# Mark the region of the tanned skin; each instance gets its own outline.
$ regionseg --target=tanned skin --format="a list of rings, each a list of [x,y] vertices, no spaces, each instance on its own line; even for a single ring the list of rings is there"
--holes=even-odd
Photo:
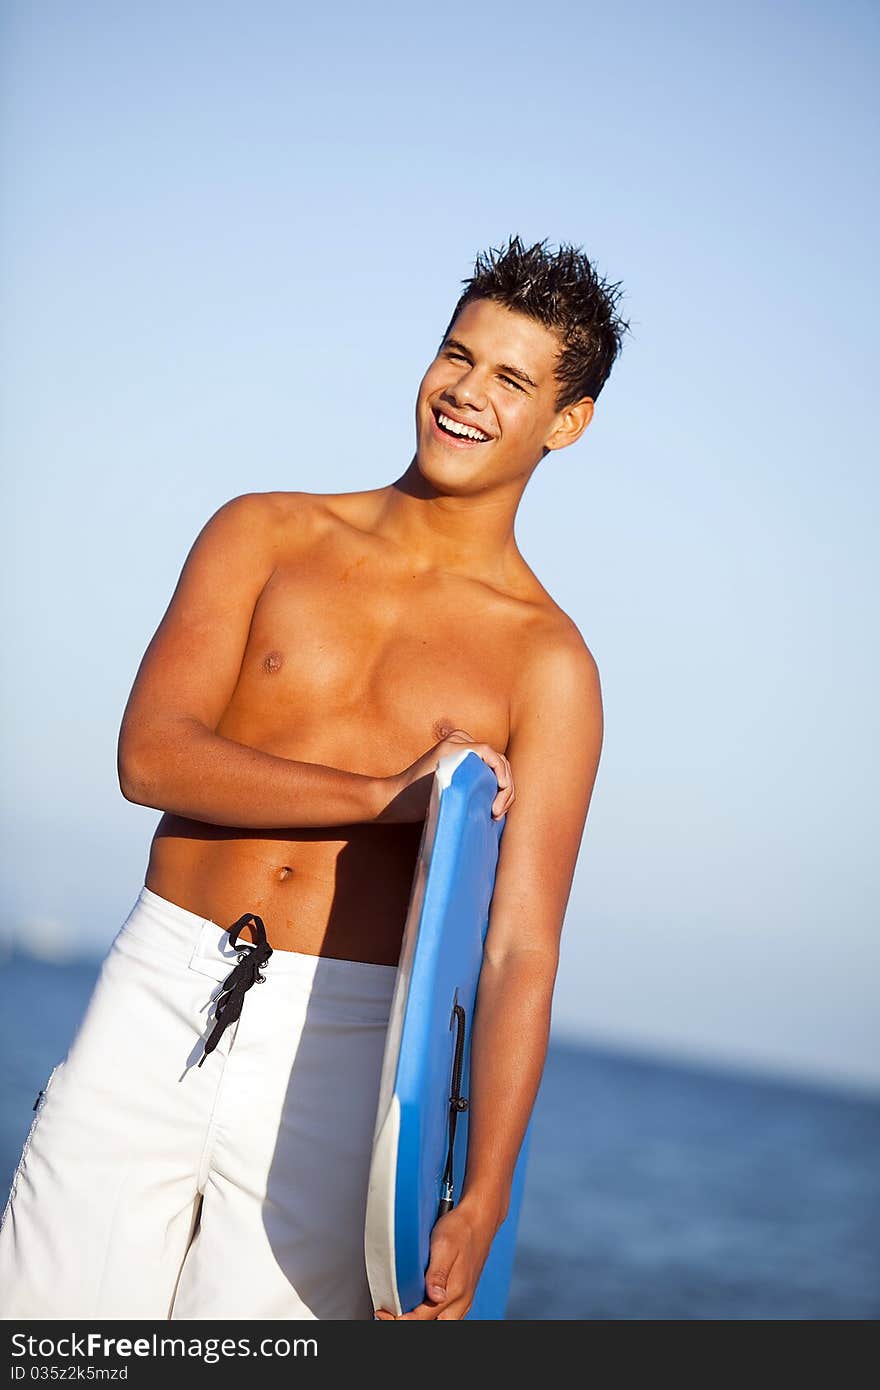
[[[406,1319],[461,1319],[468,1310],[492,1240],[507,1211],[513,1171],[544,1069],[562,926],[603,742],[602,700],[597,666],[577,628],[541,585],[516,547],[514,520],[524,488],[542,457],[577,441],[593,417],[590,397],[556,412],[558,337],[539,323],[488,300],[465,305],[420,384],[416,408],[417,451],[401,478],[388,486],[349,494],[267,493],[238,496],[214,513],[193,545],[168,608],[143,658],[123,718],[119,742],[119,784],[128,799],[163,811],[152,845],[145,885],[164,898],[226,927],[247,911],[262,916],[273,948],[396,966],[434,768],[444,754],[472,744],[499,779],[492,815],[506,814],[474,1020],[467,1170],[459,1201],[433,1228],[425,1300]],[[489,441],[463,446],[438,428],[437,410],[490,435]]]

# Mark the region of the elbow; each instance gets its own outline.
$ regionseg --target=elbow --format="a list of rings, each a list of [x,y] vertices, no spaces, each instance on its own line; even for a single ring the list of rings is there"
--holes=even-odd
[[[148,778],[141,773],[129,767],[119,768],[119,787],[124,798],[131,803],[145,806],[153,804],[153,794],[152,785]]]
[[[156,806],[157,782],[154,767],[142,749],[136,749],[121,739],[117,755],[117,769],[119,785],[123,797],[131,803],[148,806]]]
[[[538,987],[544,986],[552,992],[555,983],[559,962],[559,947],[537,947],[519,946],[490,950],[488,942],[484,951],[484,962],[500,975],[508,973],[529,979]]]
[[[188,719],[174,723],[154,721],[147,729],[122,728],[118,742],[117,757],[118,780],[122,794],[127,801],[161,810],[169,810],[168,800],[180,793],[180,768],[191,760],[195,730],[203,728],[194,721]]]

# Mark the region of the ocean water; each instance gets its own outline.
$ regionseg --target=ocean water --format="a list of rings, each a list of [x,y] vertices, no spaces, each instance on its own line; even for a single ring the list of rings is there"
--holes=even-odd
[[[536,1106],[508,1318],[520,1320],[571,1319],[876,1319],[880,1312],[880,1099],[813,1087],[557,1042],[552,1044]],[[51,964],[15,954],[0,969],[0,1043],[5,1061],[0,1088],[0,1182],[5,1196],[32,1118],[33,1099],[70,1042],[95,980],[96,963]]]

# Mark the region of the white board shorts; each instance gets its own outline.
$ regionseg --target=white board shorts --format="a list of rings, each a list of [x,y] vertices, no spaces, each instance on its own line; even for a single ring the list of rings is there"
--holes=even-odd
[[[266,979],[246,991],[240,1016],[205,1056],[219,987],[239,961],[226,930],[143,887],[103,962],[96,987],[68,1054],[53,1071],[36,1108],[0,1228],[0,1317],[7,1319],[373,1319],[373,1308],[365,1269],[364,1230],[368,1181],[383,1053],[397,967],[276,950],[262,968]]]

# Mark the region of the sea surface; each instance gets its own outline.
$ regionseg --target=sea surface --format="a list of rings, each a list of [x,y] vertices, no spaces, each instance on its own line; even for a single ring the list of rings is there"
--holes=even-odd
[[[694,1066],[671,1065],[649,1057],[554,1042],[551,1047],[535,1110],[509,1317],[516,1320],[875,1319],[880,1315],[880,1098]],[[55,964],[13,954],[0,968],[0,1045],[4,1059],[0,1089],[0,1182],[4,1200],[29,1126],[36,1094],[69,1045],[96,978],[98,963]]]

